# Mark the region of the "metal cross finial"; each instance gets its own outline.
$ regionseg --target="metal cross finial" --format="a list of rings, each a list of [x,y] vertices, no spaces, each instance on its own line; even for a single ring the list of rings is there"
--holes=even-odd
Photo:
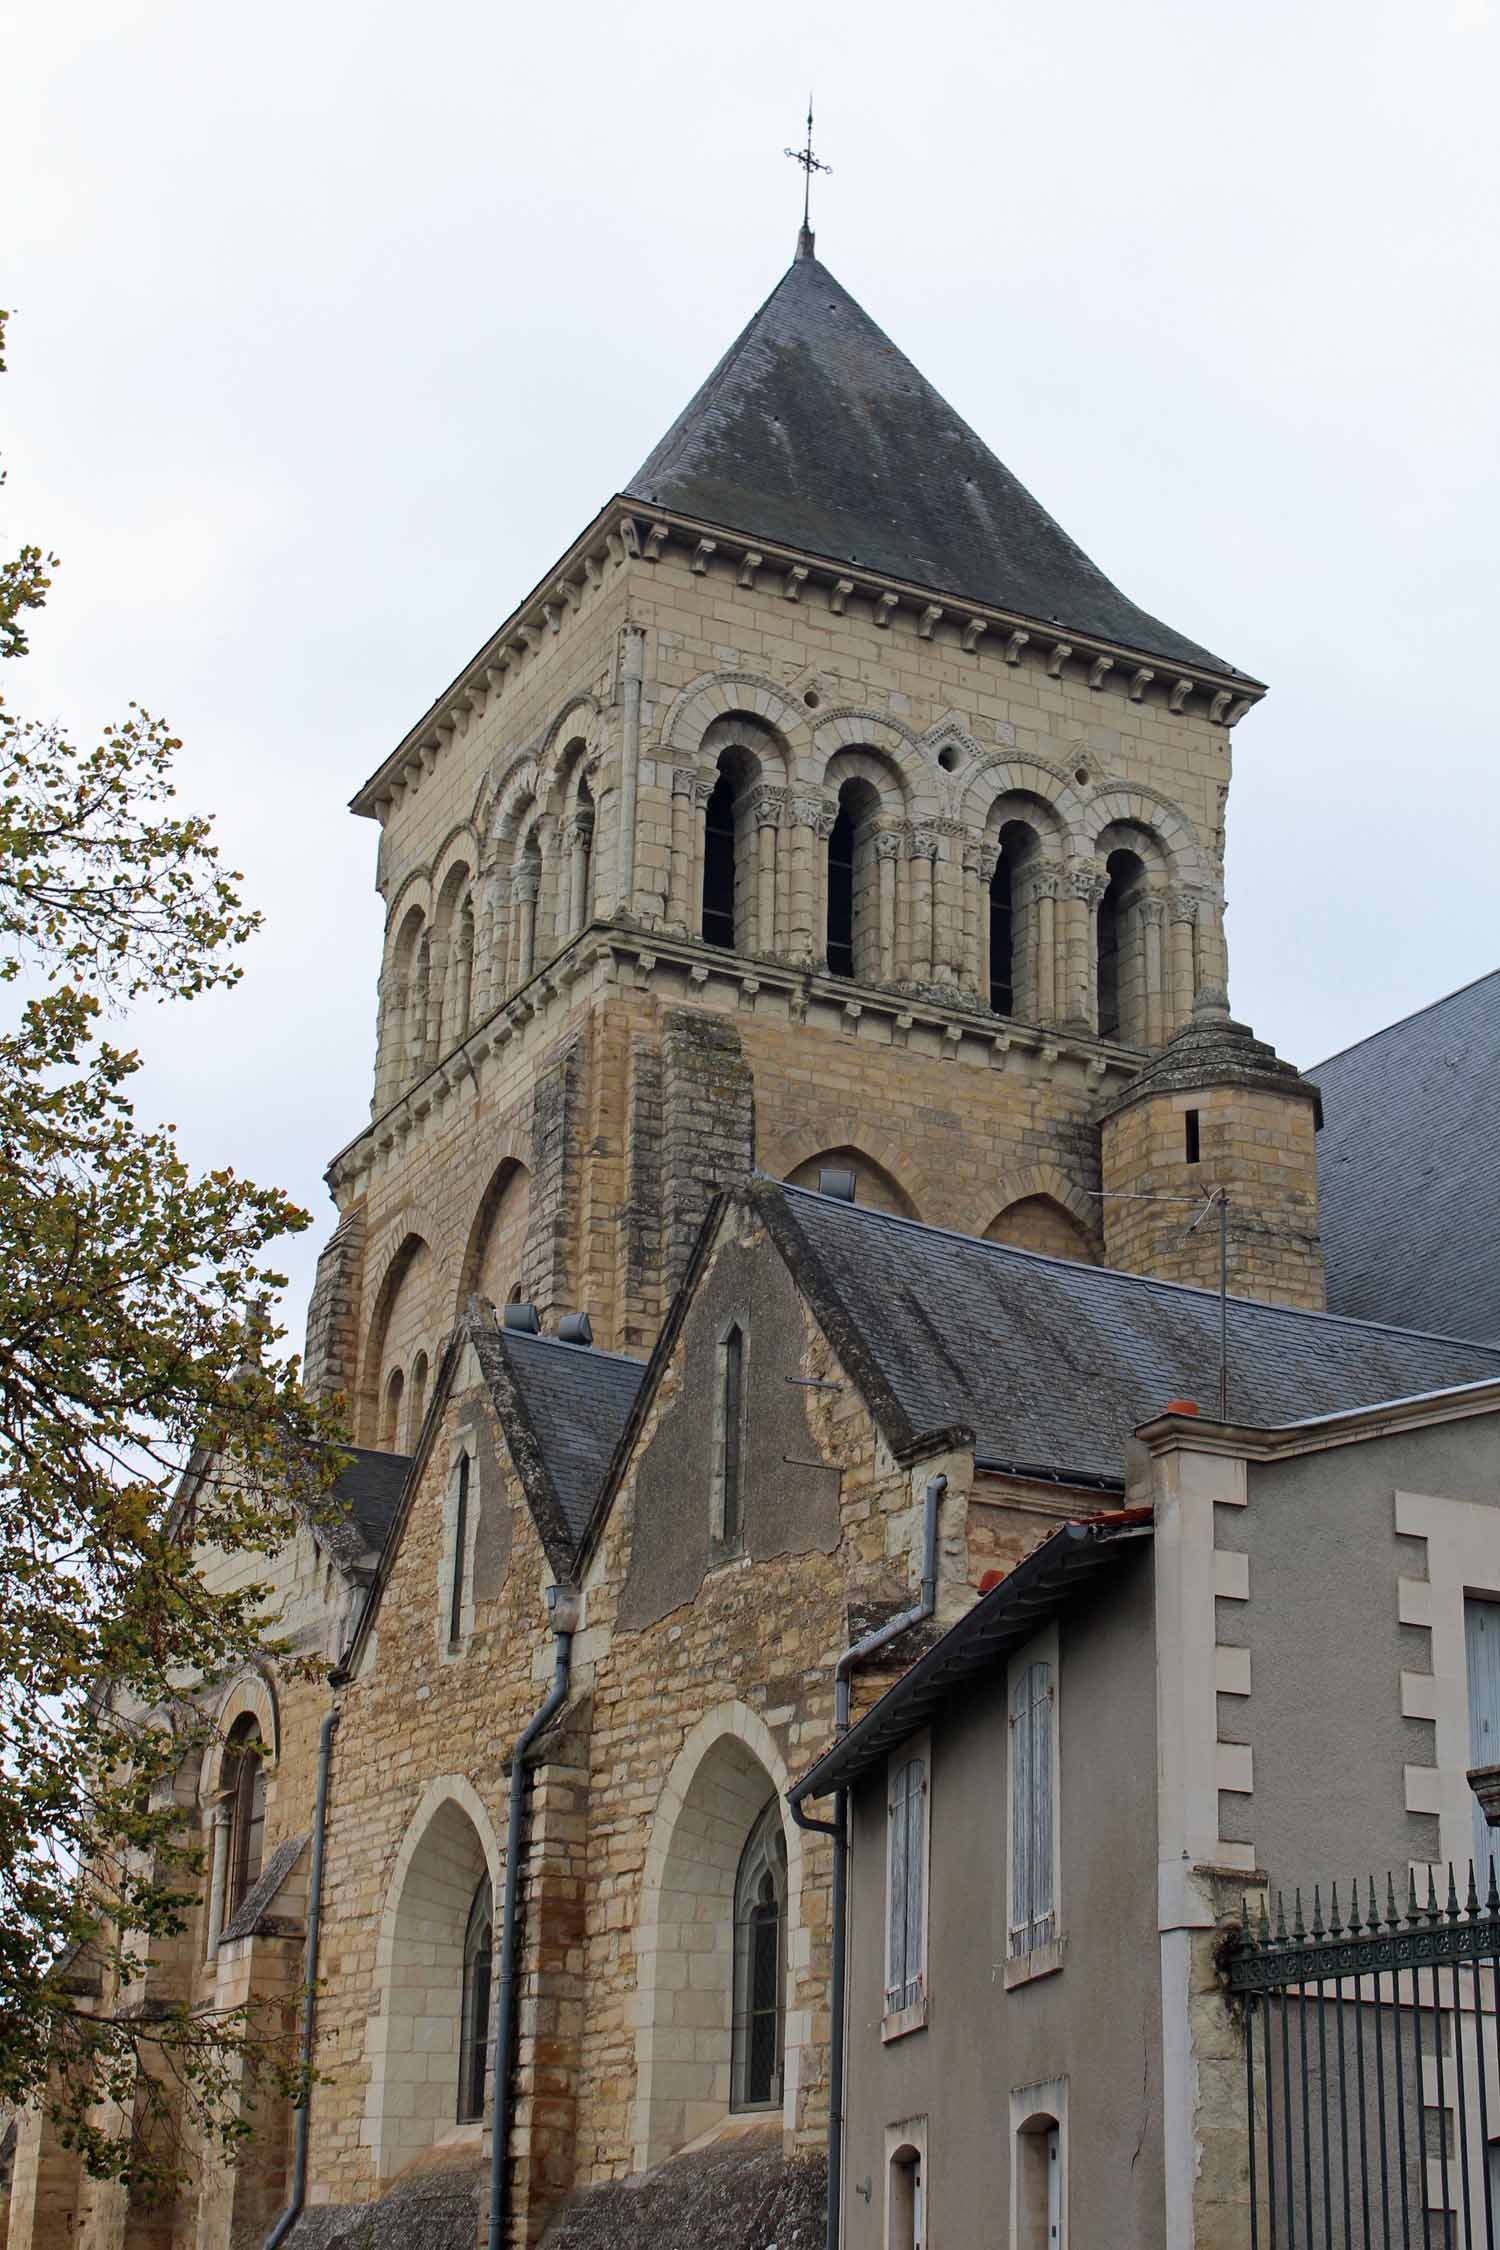
[[[810,189],[811,177],[814,172],[831,173],[833,168],[817,159],[812,146],[813,113],[812,96],[810,92],[807,119],[807,139],[804,149],[788,147],[783,151],[785,155],[798,163],[804,169],[804,201],[803,230],[805,234],[810,232]]]

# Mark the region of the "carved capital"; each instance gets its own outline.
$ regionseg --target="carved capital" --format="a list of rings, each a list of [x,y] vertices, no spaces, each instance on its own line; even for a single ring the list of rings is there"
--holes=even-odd
[[[695,795],[698,784],[698,777],[692,769],[675,767],[671,771],[671,794],[675,797],[681,796],[691,798]]]
[[[993,878],[1001,855],[1001,848],[997,840],[984,842],[977,847],[975,858],[975,870],[981,883],[987,887]]]
[[[1167,901],[1161,894],[1148,892],[1139,896],[1135,902],[1142,923],[1148,926],[1159,928],[1165,925],[1167,917]]]
[[[1177,888],[1167,892],[1167,903],[1171,920],[1176,923],[1194,924],[1198,921],[1203,901],[1201,893],[1194,889]]]
[[[591,843],[594,830],[594,816],[592,812],[581,811],[574,814],[568,821],[565,832],[567,844],[572,848],[582,847],[587,848]]]
[[[1086,864],[1074,864],[1064,870],[1064,881],[1068,895],[1084,901],[1091,907],[1097,907],[1102,900],[1109,886],[1109,878],[1103,871]]]
[[[886,860],[895,861],[902,856],[904,839],[900,831],[884,830],[877,832],[873,839],[873,848],[877,860]]]
[[[750,799],[750,813],[756,828],[778,828],[784,824],[786,816],[785,794],[780,790],[767,785],[755,790]]]
[[[513,880],[513,897],[520,904],[535,903],[539,894],[540,880],[539,873],[533,869],[522,869],[515,874]]]
[[[907,833],[907,857],[912,860],[936,860],[940,853],[940,837],[934,827],[911,827]]]
[[[700,810],[706,810],[717,784],[715,779],[693,776],[693,795],[696,808]]]
[[[795,825],[813,829],[820,837],[825,838],[830,835],[837,818],[837,806],[821,798],[797,797],[790,800],[791,819]]]

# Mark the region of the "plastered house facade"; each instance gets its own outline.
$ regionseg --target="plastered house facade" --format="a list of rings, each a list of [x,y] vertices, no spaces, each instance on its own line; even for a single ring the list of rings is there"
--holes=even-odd
[[[300,2156],[293,2120],[267,2104],[239,2167],[201,2166],[175,2206],[150,2212],[84,2179],[41,2115],[20,2122],[7,2249],[214,2250],[426,2240],[583,2243],[642,2239],[638,2179],[713,2158],[784,2241],[818,2238],[830,2074],[830,1839],[780,1808],[836,1725],[835,1661],[868,1627],[905,1613],[924,1583],[925,1493],[945,1492],[927,1617],[855,1680],[856,1711],[1060,1522],[1119,1503],[1122,1445],[1168,1382],[1203,1383],[1213,1301],[1147,1283],[1217,1284],[1220,1236],[1134,1197],[1227,1195],[1230,1288],[1315,1325],[1324,1296],[1316,1197],[1317,1092],[1227,1013],[1222,868],[1232,731],[1263,689],[1132,604],[1095,569],[833,280],[804,235],[796,263],[661,444],[359,790],[387,912],[370,1117],[328,1167],[338,1221],[321,1257],[308,1326],[308,1382],[348,1403],[347,1523],[311,1526],[276,1566],[285,1623],[332,1681],[216,1683],[221,1752],[178,1783],[209,1862],[198,1912],[143,1980],[214,2006],[254,1994],[296,2015],[320,1769],[326,1777],[315,2088]],[[1035,1394],[1029,1420],[986,1444],[982,1424],[998,1375],[943,1290],[891,1318],[917,1239],[969,1243],[978,1288],[1027,1302],[1037,1276],[1098,1274],[1174,1340],[1156,1370],[1100,1407],[1087,1460],[1061,1438],[1049,1394],[1087,1392],[1088,1361],[1061,1373],[1081,1304],[1012,1340]],[[886,1299],[860,1306],[817,1213],[855,1212],[861,1257],[890,1259]],[[1321,1397],[1331,1409],[1394,1395],[1401,1353],[1379,1365],[1332,1356]],[[562,1699],[521,1762],[524,1821],[506,1854],[518,1741],[555,1681]],[[507,1874],[516,1886],[511,2024],[500,2009]],[[1444,1381],[1494,1372],[1478,1345],[1440,1360]],[[908,1370],[947,1331],[922,1387]]]

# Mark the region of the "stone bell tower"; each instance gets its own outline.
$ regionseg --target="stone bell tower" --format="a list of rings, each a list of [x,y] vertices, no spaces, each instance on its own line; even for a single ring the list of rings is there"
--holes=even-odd
[[[357,791],[352,809],[380,825],[378,883],[387,910],[372,1113],[328,1169],[341,1220],[321,1263],[309,1327],[309,1379],[353,1398],[359,1439],[399,1451],[411,1442],[442,1343],[468,1293],[590,1312],[599,1342],[639,1351],[652,1343],[715,1185],[751,1165],[802,1183],[829,1160],[855,1170],[861,1199],[942,1226],[1091,1260],[1114,1250],[1099,1225],[1100,1105],[1123,1096],[1225,975],[1220,858],[1232,728],[1263,692],[1258,683],[1133,603],[1087,558],[820,262],[805,234],[796,260],[655,449]],[[1109,1129],[1116,1170],[1130,1161],[1124,1110]]]

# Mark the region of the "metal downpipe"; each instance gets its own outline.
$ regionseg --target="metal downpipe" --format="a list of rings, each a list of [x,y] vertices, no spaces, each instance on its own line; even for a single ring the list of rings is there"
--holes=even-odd
[[[302,2096],[296,2111],[292,2195],[290,2201],[265,2238],[262,2250],[279,2250],[305,2206],[310,2132],[311,2073],[315,2038],[316,1997],[320,1936],[322,1879],[325,1849],[328,1786],[333,1735],[341,1714],[336,1705],[324,1717],[320,1732],[304,1967],[304,1985],[300,2053],[304,2082]]]
[[[794,1822],[805,1830],[829,1834],[833,1839],[830,1942],[831,1948],[829,2100],[825,2250],[840,2250],[846,1999],[848,1823],[847,1791],[834,1794],[835,1819],[826,1822],[804,1812],[799,1802],[788,1800]],[[835,1664],[835,1733],[841,1737],[850,1727],[851,1673],[855,1665],[934,1613],[936,1605],[938,1511],[949,1480],[940,1472],[925,1485],[921,1593],[919,1601],[844,1650]]]
[[[511,1760],[495,2043],[492,2071],[491,2146],[487,2250],[502,2250],[508,2183],[507,2154],[511,2117],[511,2060],[515,2037],[515,1996],[520,1857],[523,1850],[527,1753],[567,1698],[570,1674],[572,1630],[556,1631],[554,1676],[551,1688],[516,1743]]]

